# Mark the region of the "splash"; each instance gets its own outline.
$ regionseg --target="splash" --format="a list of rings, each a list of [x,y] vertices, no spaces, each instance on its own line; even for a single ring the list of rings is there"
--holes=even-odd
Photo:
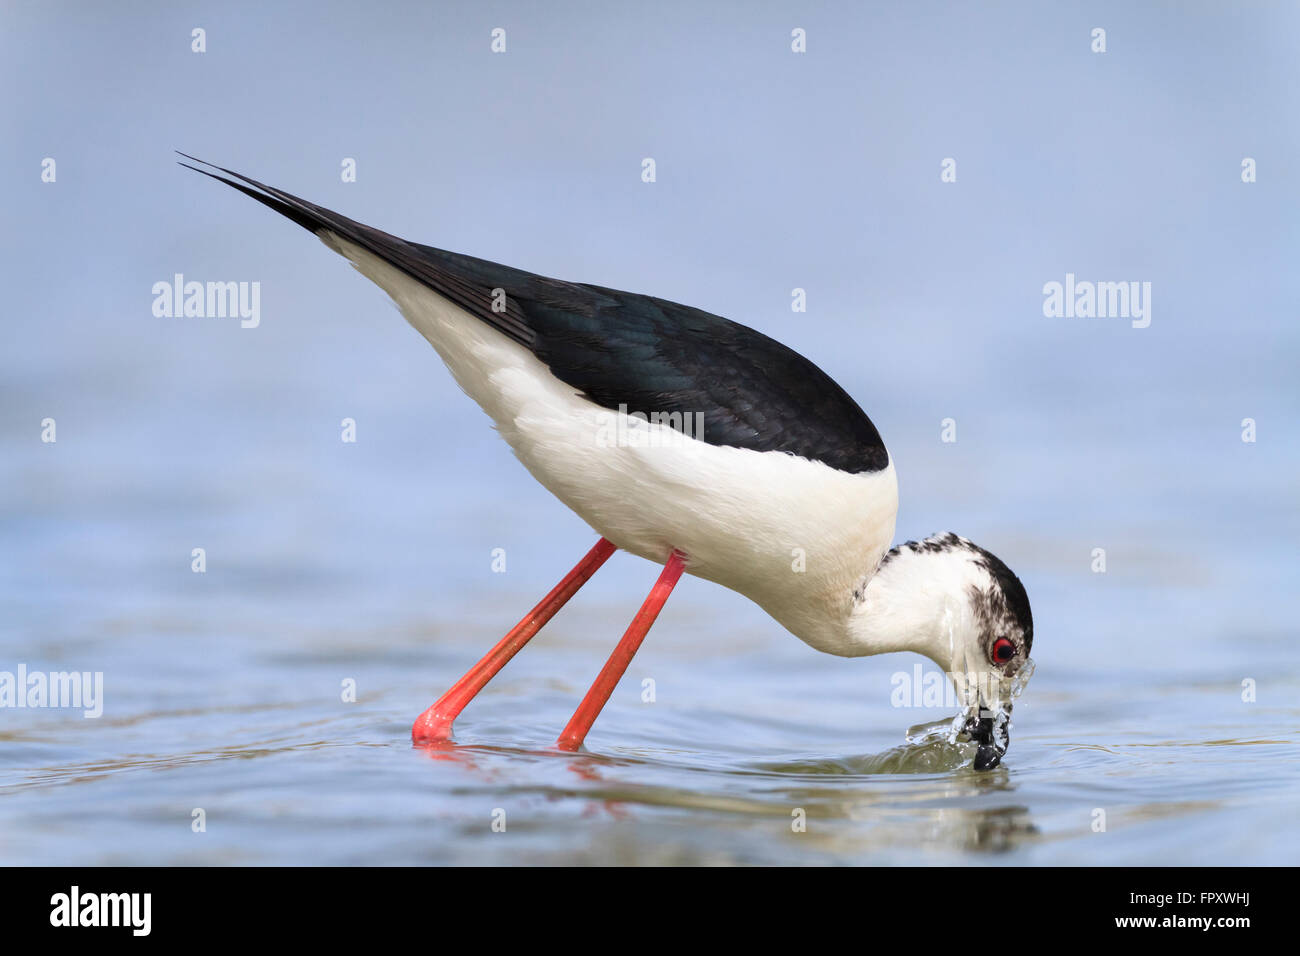
[[[1005,702],[999,697],[994,697],[984,706],[969,707],[962,716],[964,720],[962,732],[978,744],[973,766],[975,770],[980,771],[993,769],[998,765],[1009,747],[1010,717],[1014,701],[1022,692],[1034,670],[1033,659],[1026,659],[1025,663],[1008,685],[1008,698]]]
[[[912,727],[907,732],[906,739],[909,745],[929,747],[942,741],[950,745],[973,741],[977,746],[974,759],[974,770],[989,770],[997,766],[1009,747],[1010,717],[1014,701],[1020,696],[1033,673],[1035,666],[1032,659],[1026,659],[1025,663],[1007,685],[1007,700],[1003,701],[1000,696],[994,697],[982,707],[977,698],[969,701],[955,717]],[[997,691],[1000,687],[999,683],[989,689]]]

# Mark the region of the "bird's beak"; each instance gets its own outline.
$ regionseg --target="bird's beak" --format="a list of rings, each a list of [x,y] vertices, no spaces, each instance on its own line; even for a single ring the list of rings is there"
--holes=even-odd
[[[1011,707],[1009,703],[997,705],[996,709],[990,709],[982,700],[977,712],[968,718],[967,731],[972,739],[977,743],[977,750],[972,767],[977,771],[991,770],[998,765],[1009,746],[1009,733],[1008,726]]]
[[[979,686],[976,704],[971,708],[962,732],[978,745],[973,767],[976,771],[990,770],[998,766],[1009,747],[1009,725],[1013,702],[1034,672],[1034,662],[1028,658],[1014,676]]]

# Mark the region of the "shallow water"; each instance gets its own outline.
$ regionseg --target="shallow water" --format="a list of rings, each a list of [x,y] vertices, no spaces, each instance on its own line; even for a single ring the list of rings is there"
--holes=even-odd
[[[1024,579],[1034,607],[1036,673],[1014,708],[1009,753],[992,773],[972,772],[969,747],[907,745],[908,728],[955,715],[957,705],[926,706],[923,692],[895,700],[896,681],[913,681],[920,658],[835,659],[807,649],[741,597],[685,577],[589,737],[587,754],[564,755],[549,748],[658,572],[648,562],[618,554],[461,716],[454,748],[413,750],[409,724],[585,552],[595,537],[527,476],[414,335],[362,285],[364,320],[348,342],[295,365],[296,330],[272,328],[258,351],[235,334],[172,356],[173,369],[137,368],[129,386],[116,384],[126,358],[106,339],[104,362],[80,373],[56,361],[48,377],[11,366],[7,380],[0,602],[0,670],[103,672],[104,714],[0,707],[0,856],[6,863],[1295,863],[1300,845],[1300,671],[1291,614],[1296,523],[1289,451],[1273,442],[1243,448],[1255,458],[1194,471],[1188,451],[1218,423],[1165,421],[1107,438],[1125,481],[1101,482],[1077,432],[1127,415],[1121,402],[1076,407],[1067,391],[1036,406],[1055,427],[1036,432],[1034,455],[1018,439],[944,447],[885,397],[875,410],[903,472],[902,536],[952,525],[1001,554]],[[357,444],[339,442],[340,406],[363,423]],[[59,441],[44,445],[34,425],[54,407]],[[1107,546],[1107,572],[1090,570],[1095,546]],[[206,572],[191,571],[192,548],[206,548]],[[506,572],[493,573],[494,548],[505,549]],[[344,681],[356,681],[356,702],[343,701]],[[953,392],[984,388],[974,375]]]
[[[1295,862],[1299,677],[1290,635],[1262,631],[1238,638],[1231,657],[1219,658],[1215,623],[1189,617],[1178,630],[1142,629],[1145,652],[1116,667],[1103,660],[1137,640],[1110,622],[1111,612],[1066,575],[1033,571],[1038,671],[1015,707],[1010,752],[994,772],[971,771],[972,745],[906,744],[908,728],[956,713],[956,707],[892,707],[893,675],[913,676],[914,659],[837,660],[809,651],[741,600],[703,582],[685,579],[578,756],[550,746],[654,575],[651,564],[619,554],[460,718],[457,745],[423,751],[409,745],[409,721],[488,646],[590,540],[558,508],[507,537],[508,572],[491,574],[489,537],[453,527],[457,546],[421,551],[419,528],[393,529],[393,547],[379,545],[400,495],[377,495],[331,525],[353,479],[254,493],[224,512],[247,539],[193,526],[189,505],[102,498],[94,475],[63,487],[48,469],[28,476],[29,510],[61,494],[86,508],[76,523],[49,514],[26,517],[22,542],[10,537],[3,657],[34,669],[104,671],[104,714],[95,720],[58,710],[0,710],[0,855],[7,863],[596,863]],[[267,541],[299,556],[291,570],[255,554]],[[208,572],[192,574],[187,547],[201,538],[209,543]],[[1240,680],[1260,675],[1259,701],[1242,702]],[[156,553],[149,542],[169,539],[177,554]],[[348,679],[359,688],[356,703],[341,700]],[[205,832],[191,829],[196,807],[205,813]]]

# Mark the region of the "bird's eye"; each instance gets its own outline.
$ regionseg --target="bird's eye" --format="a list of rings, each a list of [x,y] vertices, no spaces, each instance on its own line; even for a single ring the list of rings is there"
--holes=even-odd
[[[1008,638],[999,638],[993,645],[992,652],[994,660],[1000,663],[1004,663],[1012,659],[1015,654],[1015,646]]]

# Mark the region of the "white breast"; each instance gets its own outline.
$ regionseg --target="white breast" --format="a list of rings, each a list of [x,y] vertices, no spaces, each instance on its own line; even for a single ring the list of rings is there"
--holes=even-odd
[[[543,485],[617,547],[662,564],[674,547],[688,555],[687,571],[746,595],[811,646],[832,653],[849,652],[844,625],[852,609],[852,592],[863,584],[893,540],[898,491],[892,461],[882,472],[852,475],[791,455],[711,445],[659,424],[641,425],[623,414],[599,407],[556,378],[532,353],[361,247],[326,232],[321,237],[392,297],[406,318],[436,349],[463,390],[486,411],[523,464]]]

